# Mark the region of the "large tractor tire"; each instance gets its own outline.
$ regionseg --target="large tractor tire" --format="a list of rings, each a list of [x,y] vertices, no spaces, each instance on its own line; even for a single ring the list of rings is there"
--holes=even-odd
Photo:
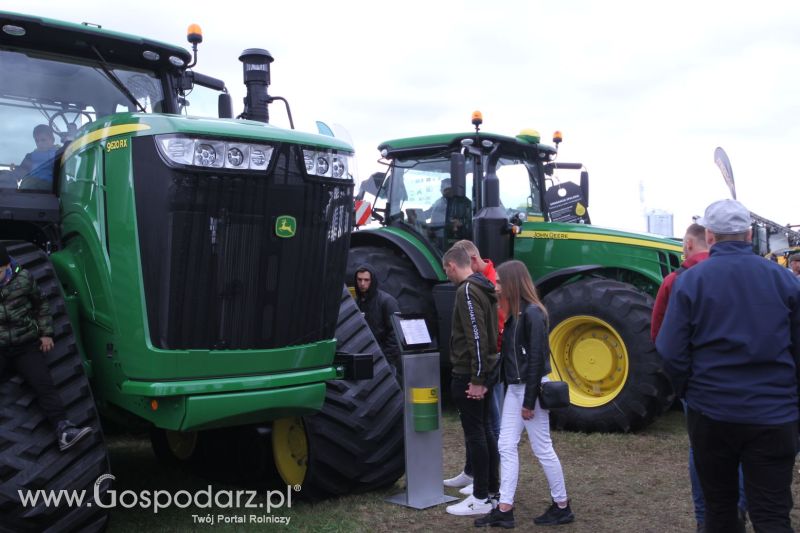
[[[373,354],[373,379],[356,381],[338,380],[328,382],[325,404],[319,413],[301,418],[288,418],[275,421],[272,432],[272,445],[276,468],[287,485],[301,485],[301,496],[312,499],[366,491],[393,484],[404,472],[403,424],[403,394],[390,367],[351,296],[345,288],[342,294],[338,325],[336,330],[337,348],[341,352]]]
[[[630,431],[645,427],[670,404],[671,388],[662,368],[661,361],[650,338],[652,298],[627,284],[607,279],[589,278],[563,286],[549,293],[543,300],[550,315],[550,331],[552,379],[560,379],[569,383],[571,407],[552,412],[554,426],[563,429],[590,432]]]
[[[94,504],[95,481],[109,471],[107,451],[88,380],[85,374],[60,288],[51,263],[43,252],[30,243],[8,242],[7,246],[10,255],[22,266],[32,273],[42,292],[48,299],[54,322],[54,349],[44,355],[54,382],[65,405],[69,419],[79,426],[91,426],[95,431],[67,451],[61,452],[58,447],[55,431],[40,408],[33,392],[10,367],[0,377],[0,532],[46,531],[50,532],[99,531],[105,529],[108,519],[107,510]],[[60,490],[85,492],[83,504],[70,506],[64,502],[57,506],[46,506],[41,497],[36,505],[23,505],[18,491],[40,491],[56,493]],[[101,496],[108,490],[110,482],[106,478],[96,489]]]
[[[435,308],[432,293],[432,284],[428,281],[423,279],[410,259],[406,256],[390,248],[373,246],[354,247],[349,251],[346,273],[346,284],[351,287],[354,283],[354,272],[360,265],[368,263],[375,269],[378,280],[378,287],[397,299],[401,312],[408,313],[421,313],[425,315],[430,330],[435,336],[436,328]]]

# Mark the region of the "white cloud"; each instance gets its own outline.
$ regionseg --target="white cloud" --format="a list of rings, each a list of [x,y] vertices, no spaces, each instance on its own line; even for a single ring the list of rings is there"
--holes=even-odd
[[[754,211],[782,223],[800,221],[795,199],[797,171],[792,159],[800,139],[798,120],[800,85],[800,3],[789,0],[761,2],[676,0],[669,3],[507,0],[490,3],[476,1],[336,2],[243,2],[175,4],[145,0],[129,4],[88,1],[61,3],[43,0],[6,0],[2,8],[77,22],[87,20],[111,29],[183,45],[185,28],[194,21],[203,27],[205,39],[200,48],[198,70],[226,80],[238,112],[243,94],[239,53],[247,47],[267,48],[274,56],[271,93],[289,98],[298,128],[313,129],[315,119],[345,126],[355,142],[362,176],[376,170],[377,144],[390,138],[471,129],[469,118],[474,108],[484,111],[484,130],[513,135],[525,127],[537,128],[546,140],[556,128],[565,132],[560,159],[584,162],[591,172],[593,222],[639,230],[644,228],[638,183],[644,183],[646,207],[672,210],[678,232],[709,203],[729,194],[712,158],[715,146],[723,146],[731,157],[740,199]],[[281,107],[271,109],[274,124],[287,125]]]

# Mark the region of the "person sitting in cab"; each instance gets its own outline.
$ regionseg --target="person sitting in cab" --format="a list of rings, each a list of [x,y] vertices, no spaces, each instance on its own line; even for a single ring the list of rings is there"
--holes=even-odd
[[[53,186],[53,181],[58,150],[62,147],[56,144],[52,129],[47,124],[38,124],[33,131],[33,136],[36,148],[25,156],[23,160],[13,172],[20,181],[19,189],[42,190],[51,190]]]

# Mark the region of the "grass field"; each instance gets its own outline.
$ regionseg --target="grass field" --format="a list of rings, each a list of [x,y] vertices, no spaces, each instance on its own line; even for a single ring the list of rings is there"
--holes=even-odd
[[[682,412],[671,411],[645,430],[634,434],[583,434],[564,432],[553,432],[554,447],[561,459],[576,521],[553,529],[564,533],[579,532],[595,533],[695,531],[686,461],[687,441]],[[289,520],[289,525],[224,522],[217,521],[218,514],[233,520],[250,521],[249,515],[265,516],[264,510],[212,508],[161,509],[156,515],[151,510],[114,508],[110,532],[180,531],[260,531],[266,528],[293,531],[336,532],[368,531],[372,533],[396,531],[473,531],[472,518],[447,515],[443,505],[419,511],[384,502],[385,498],[402,491],[402,479],[394,486],[382,491],[339,498],[314,504],[293,499],[291,508],[283,508],[271,514]],[[161,467],[156,461],[145,438],[112,435],[108,438],[117,492],[151,490],[204,490],[211,482],[179,470]],[[532,525],[532,519],[549,505],[549,493],[545,479],[523,436],[520,479],[515,510],[518,530],[548,530]],[[461,470],[463,459],[463,439],[458,421],[453,413],[445,413],[443,423],[443,458],[445,476],[453,475]],[[795,502],[800,494],[800,481],[796,472],[793,487]],[[200,523],[198,517],[209,515],[215,517],[213,526]],[[800,512],[794,511],[792,517],[794,526],[800,525]],[[215,490],[238,488],[211,483]],[[448,489],[449,495],[458,496],[456,489]],[[257,501],[265,501],[263,489]]]

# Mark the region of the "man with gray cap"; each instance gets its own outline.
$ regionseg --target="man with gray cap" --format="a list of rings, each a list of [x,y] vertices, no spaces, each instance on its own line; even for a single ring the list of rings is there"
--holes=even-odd
[[[789,257],[789,267],[793,273],[796,277],[800,278],[800,252],[796,252]]]
[[[738,468],[741,461],[749,512],[755,531],[792,532],[789,514],[792,507],[791,482],[798,440],[800,349],[800,285],[786,269],[753,253],[750,242],[752,237],[750,212],[736,200],[721,200],[710,205],[698,223],[706,227],[706,239],[710,249],[710,258],[685,272],[674,283],[665,319],[655,343],[677,394],[684,397],[688,407],[687,422],[697,470],[706,500],[706,533],[745,531],[737,519],[737,492]]]

